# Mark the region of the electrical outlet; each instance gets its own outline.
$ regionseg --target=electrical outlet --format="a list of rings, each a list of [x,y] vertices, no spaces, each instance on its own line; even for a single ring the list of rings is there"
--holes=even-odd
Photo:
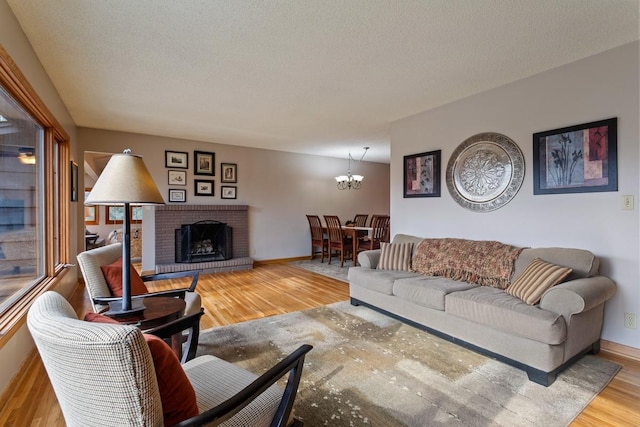
[[[636,314],[632,313],[624,313],[624,326],[625,328],[636,329],[637,327],[636,318]]]
[[[634,210],[634,196],[632,195],[622,195],[621,198],[621,209],[624,210]]]

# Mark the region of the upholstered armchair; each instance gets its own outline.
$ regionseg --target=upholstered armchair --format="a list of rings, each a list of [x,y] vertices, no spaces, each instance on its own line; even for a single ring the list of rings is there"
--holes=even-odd
[[[112,265],[122,257],[122,243],[117,243],[79,253],[77,258],[93,308],[95,312],[99,312],[108,307],[110,301],[119,300],[118,296],[113,295],[102,268],[103,267]],[[199,271],[187,271],[183,272],[167,273],[141,276],[142,282],[189,277],[193,278],[189,288],[185,288],[135,295],[131,298],[140,298],[152,296],[163,296],[184,298],[186,305],[185,314],[191,314],[199,312],[201,307],[201,297],[195,291],[199,276]]]
[[[70,304],[59,294],[49,291],[37,298],[28,312],[27,323],[52,384],[67,426],[158,426],[171,425],[180,426],[213,425],[236,426],[279,426],[302,425],[294,419],[292,410],[302,372],[305,355],[312,347],[304,344],[259,377],[237,366],[210,355],[200,356],[181,365],[174,353],[162,339],[144,334],[134,326],[104,323],[95,323],[79,320]],[[276,382],[288,375],[286,386],[283,390]],[[190,315],[175,322],[188,322]]]

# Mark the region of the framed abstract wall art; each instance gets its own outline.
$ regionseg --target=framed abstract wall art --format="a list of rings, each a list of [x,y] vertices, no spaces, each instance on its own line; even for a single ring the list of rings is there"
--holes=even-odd
[[[617,118],[602,120],[533,134],[533,165],[534,195],[547,194],[594,192],[617,191]]]
[[[404,188],[403,193],[403,198],[424,197],[440,197],[441,193],[440,171],[441,165],[441,150],[440,150],[404,156],[404,175],[403,184]]]

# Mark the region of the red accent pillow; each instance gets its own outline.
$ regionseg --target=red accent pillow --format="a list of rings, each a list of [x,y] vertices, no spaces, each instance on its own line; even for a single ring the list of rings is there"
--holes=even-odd
[[[163,412],[164,426],[173,425],[199,414],[195,392],[184,371],[175,353],[162,339],[150,334],[143,334],[151,352],[160,394]],[[90,322],[119,324],[118,321],[104,315],[90,312],[85,315],[84,320]]]
[[[112,296],[118,297],[122,297],[122,256],[109,265],[100,266],[108,286],[111,292]],[[148,289],[135,269],[132,265],[130,265],[131,287],[131,295],[140,295],[149,293]]]

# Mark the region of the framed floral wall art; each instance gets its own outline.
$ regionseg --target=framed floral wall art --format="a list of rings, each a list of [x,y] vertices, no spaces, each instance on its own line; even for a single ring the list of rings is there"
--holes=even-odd
[[[602,120],[533,134],[533,165],[534,195],[549,194],[617,191],[617,118]]]

